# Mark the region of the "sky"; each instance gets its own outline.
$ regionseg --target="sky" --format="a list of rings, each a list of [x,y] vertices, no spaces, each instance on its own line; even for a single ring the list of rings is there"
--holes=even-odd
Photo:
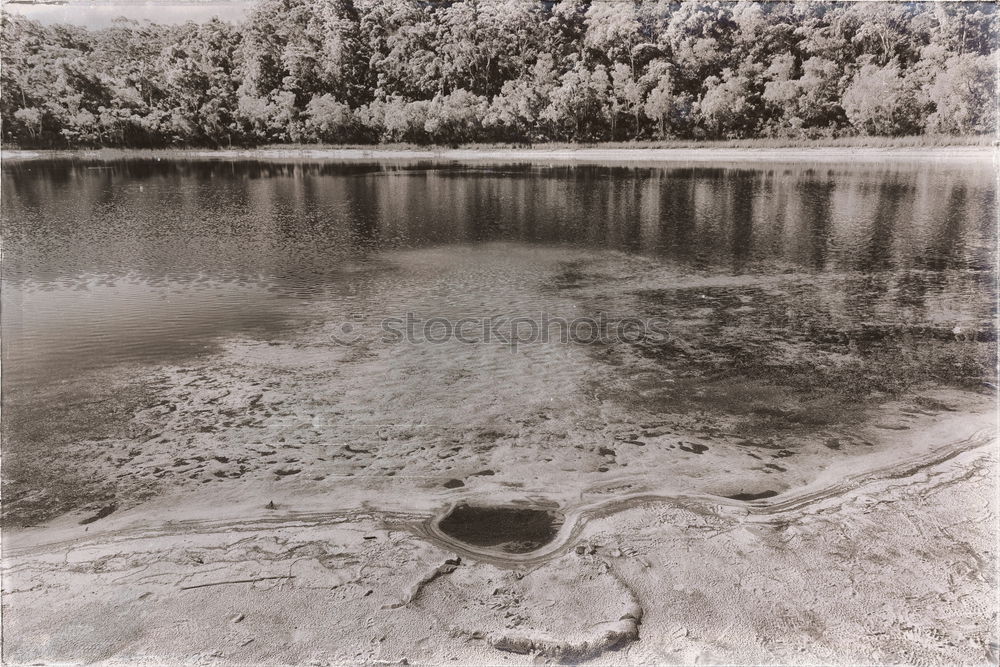
[[[108,27],[118,16],[141,21],[148,20],[158,23],[182,23],[188,21],[203,22],[215,17],[231,21],[239,20],[244,16],[251,3],[247,0],[210,0],[206,2],[169,0],[124,2],[120,1],[90,1],[71,0],[62,3],[34,2],[3,2],[3,11],[20,14],[45,24],[68,23],[91,28]]]

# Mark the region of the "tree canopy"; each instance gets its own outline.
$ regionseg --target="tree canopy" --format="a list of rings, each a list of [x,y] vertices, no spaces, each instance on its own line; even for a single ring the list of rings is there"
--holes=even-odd
[[[286,142],[369,143],[404,141],[422,143],[584,141],[683,138],[819,138],[858,134],[989,133],[996,127],[997,29],[995,4],[966,2],[680,2],[673,0],[260,0],[241,24],[213,21],[164,26],[120,20],[103,30],[44,25],[7,13],[2,15],[3,54],[0,75],[0,113],[4,143],[40,147],[111,146],[129,147],[250,145]]]

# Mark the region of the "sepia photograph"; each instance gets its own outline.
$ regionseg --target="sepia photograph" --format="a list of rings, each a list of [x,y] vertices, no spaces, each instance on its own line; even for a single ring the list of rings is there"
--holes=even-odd
[[[3,0],[0,22],[0,664],[9,665],[352,667],[361,666],[1000,665],[998,378],[998,8],[995,2],[946,0]]]

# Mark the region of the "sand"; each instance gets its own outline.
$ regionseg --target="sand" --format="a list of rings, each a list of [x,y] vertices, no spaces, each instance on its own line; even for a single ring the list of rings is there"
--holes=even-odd
[[[196,497],[162,500],[87,527],[64,522],[7,536],[4,553],[5,658],[9,663],[66,662],[225,664],[534,664],[538,658],[557,661],[593,660],[595,664],[762,663],[982,663],[996,658],[993,609],[996,555],[995,448],[981,432],[921,461],[909,461],[786,495],[779,501],[738,502],[707,496],[588,497],[589,504],[569,513],[562,531],[548,547],[530,559],[478,554],[428,536],[432,512],[365,509],[340,512],[314,504],[205,507]]]
[[[69,157],[89,159],[160,158],[183,158],[241,160],[375,161],[380,160],[428,160],[490,162],[620,163],[674,163],[679,162],[752,163],[764,161],[776,162],[875,163],[910,161],[934,163],[993,163],[996,151],[990,146],[949,146],[885,148],[853,147],[767,148],[602,148],[548,149],[543,146],[526,149],[505,148],[457,149],[422,148],[398,149],[373,147],[369,148],[290,148],[121,150],[117,149],[61,151],[57,150],[5,150],[0,153],[0,160],[13,162],[26,160]]]

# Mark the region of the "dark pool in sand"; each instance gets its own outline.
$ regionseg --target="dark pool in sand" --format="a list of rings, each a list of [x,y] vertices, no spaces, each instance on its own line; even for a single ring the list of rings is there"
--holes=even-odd
[[[2,169],[5,510],[9,522],[30,523],[85,506],[127,505],[167,489],[247,482],[320,488],[338,479],[462,493],[545,493],[576,475],[621,480],[670,454],[680,462],[664,474],[696,479],[695,465],[759,472],[754,482],[731,488],[713,476],[710,490],[731,497],[769,497],[797,483],[795,464],[810,446],[839,457],[874,446],[850,428],[887,402],[917,414],[951,410],[992,390],[996,190],[990,165],[870,164],[653,165],[473,164],[418,162],[341,163],[142,159],[110,160],[69,159],[12,161]],[[409,315],[418,323],[489,320],[591,317],[608,325],[631,319],[665,321],[669,335],[655,339],[509,343],[503,340],[386,341],[383,321]],[[723,450],[746,457],[710,459]]]

